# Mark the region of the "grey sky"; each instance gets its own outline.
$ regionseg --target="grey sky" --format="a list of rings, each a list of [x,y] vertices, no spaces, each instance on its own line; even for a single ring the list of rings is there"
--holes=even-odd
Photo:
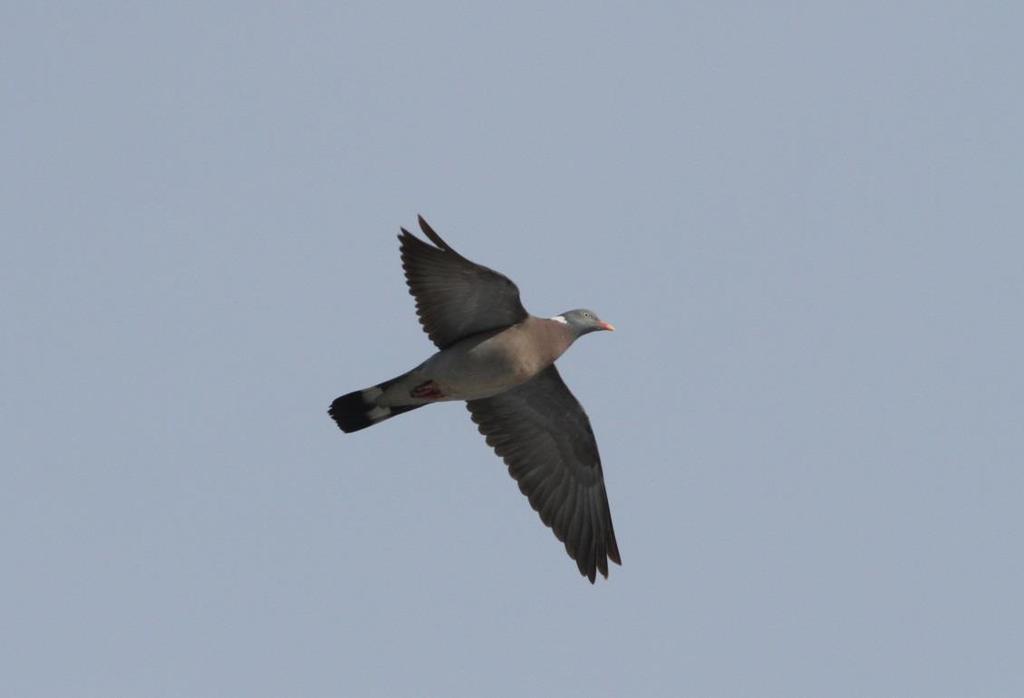
[[[0,7],[0,208],[3,212],[0,507],[2,694],[15,696],[419,695],[988,696],[1024,694],[1022,398],[1024,174],[1021,11],[1018,3],[666,3],[641,6],[447,3],[170,4],[10,2]],[[591,306],[620,331],[585,338],[559,362],[563,375],[592,416],[624,564],[591,588],[533,512],[458,404],[421,410],[355,435],[342,435],[324,413],[333,397],[407,370],[431,352],[403,284],[394,235],[421,211],[461,253],[510,275],[534,314]]]

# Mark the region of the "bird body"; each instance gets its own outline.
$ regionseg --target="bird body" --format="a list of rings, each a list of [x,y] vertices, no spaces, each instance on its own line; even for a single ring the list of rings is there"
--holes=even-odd
[[[344,432],[357,431],[434,402],[464,400],[481,433],[506,464],[544,523],[551,527],[581,571],[593,583],[596,570],[607,576],[607,560],[621,564],[604,487],[600,459],[588,417],[559,376],[554,363],[583,333],[615,329],[590,310],[578,309],[547,319],[529,315],[520,303],[518,289],[508,278],[459,255],[420,217],[421,228],[434,245],[427,244],[403,229],[401,237],[403,267],[423,327],[440,349],[417,367],[388,381],[341,396],[332,403],[329,414]]]
[[[436,353],[402,377],[401,381],[389,387],[377,400],[377,404],[391,406],[450,400],[471,400],[492,397],[530,379],[549,366],[571,345],[573,338],[566,327],[554,321],[531,316],[521,322],[504,329],[474,335]],[[409,394],[418,386],[427,382],[435,384],[439,394],[430,398],[410,398]],[[531,352],[526,349],[538,343],[546,348],[541,352]]]

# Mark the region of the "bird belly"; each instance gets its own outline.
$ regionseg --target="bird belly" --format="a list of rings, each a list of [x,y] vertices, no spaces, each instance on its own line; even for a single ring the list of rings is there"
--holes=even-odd
[[[432,383],[440,393],[440,400],[470,400],[491,397],[519,384],[530,377],[509,362],[473,353],[458,354],[446,356],[444,351],[429,360],[416,371]]]
[[[546,366],[532,364],[519,359],[514,347],[509,341],[498,341],[499,333],[469,338],[435,354],[387,389],[378,404],[423,404],[427,402],[480,399],[497,395],[530,379]]]

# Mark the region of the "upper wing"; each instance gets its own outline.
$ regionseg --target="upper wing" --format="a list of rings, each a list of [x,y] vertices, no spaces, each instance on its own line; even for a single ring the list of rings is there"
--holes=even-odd
[[[467,336],[516,324],[528,316],[521,303],[517,286],[504,275],[466,259],[453,249],[420,217],[419,222],[423,231],[436,247],[414,236],[403,228],[400,237],[402,263],[410,293],[415,297],[418,315],[425,331],[439,348],[444,348]]]
[[[496,396],[466,402],[472,418],[497,454],[502,457],[519,486],[543,521],[565,545],[567,552],[576,562],[581,573],[594,583],[596,570],[607,578],[609,560],[621,564],[610,513],[597,446],[587,415],[552,365],[527,382]]]

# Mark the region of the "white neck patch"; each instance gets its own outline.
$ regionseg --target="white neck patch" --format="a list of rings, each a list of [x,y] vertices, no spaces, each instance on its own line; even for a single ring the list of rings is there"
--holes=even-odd
[[[564,316],[560,315],[550,318],[550,319],[556,322],[558,322],[564,324],[568,324],[567,321]]]

